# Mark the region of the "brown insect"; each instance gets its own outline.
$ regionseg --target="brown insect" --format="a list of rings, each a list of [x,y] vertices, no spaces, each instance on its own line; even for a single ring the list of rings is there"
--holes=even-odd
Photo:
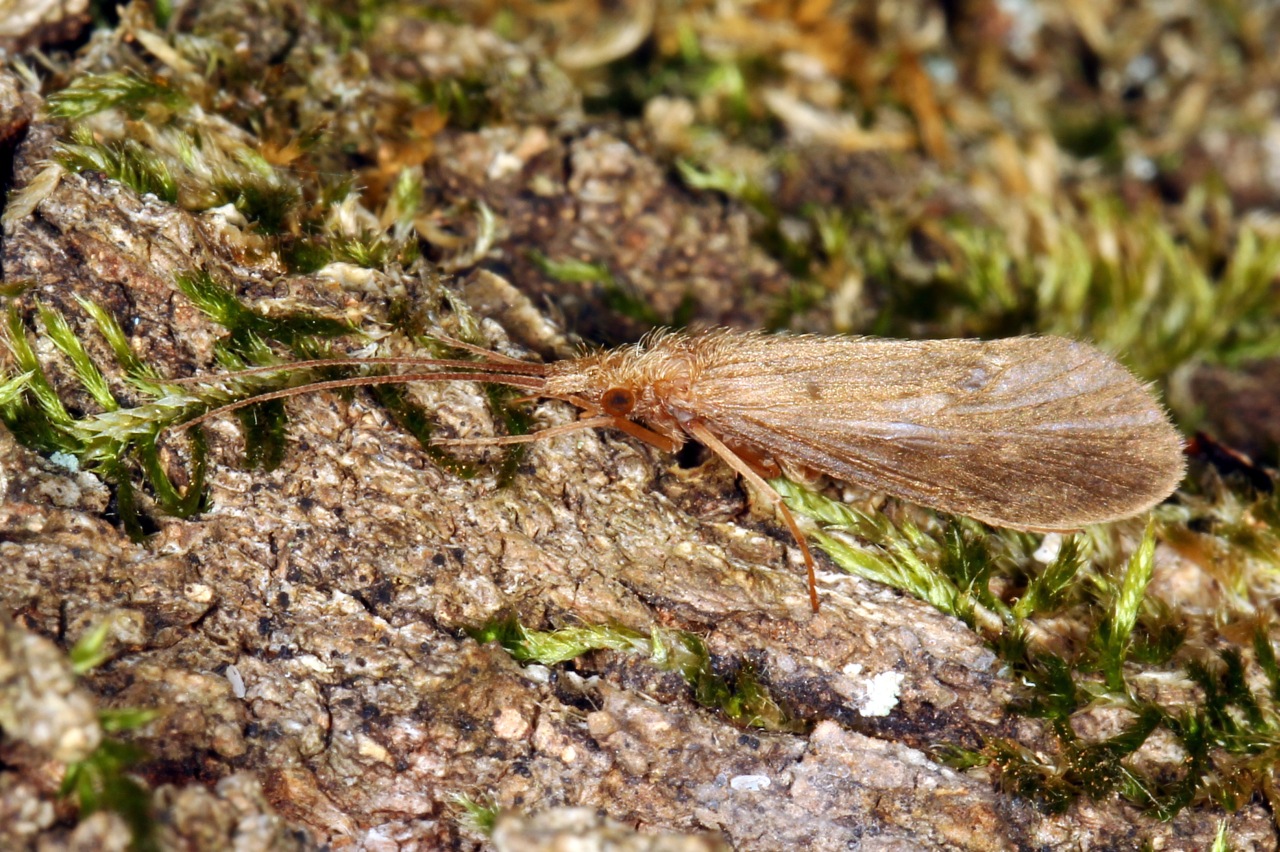
[[[1150,389],[1115,360],[1089,345],[1057,337],[1022,337],[991,341],[959,340],[907,341],[846,337],[784,336],[719,330],[698,334],[658,332],[635,345],[547,364],[524,362],[453,340],[449,344],[482,356],[482,361],[404,358],[338,359],[291,364],[285,368],[379,364],[443,370],[340,379],[268,393],[207,412],[186,427],[243,405],[329,388],[424,381],[478,381],[524,388],[534,397],[564,400],[582,409],[579,420],[528,435],[438,442],[458,444],[513,444],[599,427],[614,428],[671,453],[692,437],[718,455],[776,509],[803,553],[813,611],[818,609],[813,557],[795,519],[766,479],[783,468],[806,469],[945,512],[966,515],[997,526],[1036,531],[1064,531],[1139,514],[1168,496],[1184,474],[1182,440]]]

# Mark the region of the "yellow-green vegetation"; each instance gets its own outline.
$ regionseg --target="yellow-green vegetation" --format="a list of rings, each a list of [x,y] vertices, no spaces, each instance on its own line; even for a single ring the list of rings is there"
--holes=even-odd
[[[1270,777],[1280,753],[1280,667],[1276,664],[1276,627],[1258,615],[1225,607],[1215,616],[1223,636],[1245,634],[1248,644],[1188,642],[1188,617],[1145,595],[1154,569],[1155,521],[1126,559],[1117,547],[1115,533],[1102,528],[1064,539],[1056,556],[1045,565],[1033,558],[1037,537],[1022,533],[990,532],[969,521],[954,520],[940,532],[926,532],[906,517],[895,524],[883,515],[872,515],[775,479],[790,508],[821,524],[815,540],[845,570],[905,591],[966,622],[986,639],[1022,691],[1010,710],[1046,721],[1057,738],[1058,752],[1046,758],[1009,739],[992,738],[978,751],[937,744],[937,754],[958,767],[990,764],[999,768],[1005,788],[1058,812],[1082,795],[1097,798],[1117,793],[1160,818],[1170,818],[1188,804],[1208,799],[1232,811],[1257,794],[1270,795]],[[1148,772],[1127,761],[1158,731],[1174,738],[1185,757],[1175,774],[1165,764]],[[1076,716],[1098,707],[1121,711],[1129,721],[1121,733],[1101,740],[1082,737],[1071,723]],[[1184,687],[1175,702],[1151,698],[1150,678],[1177,674]],[[1045,626],[1050,619],[1076,624],[1073,641]],[[1253,658],[1266,683],[1248,683],[1245,660]],[[1270,511],[1274,496],[1257,498],[1255,506]]]
[[[21,373],[0,377],[0,420],[27,445],[42,452],[68,454],[116,486],[120,518],[132,537],[142,538],[146,528],[136,500],[134,478],[139,472],[160,511],[185,518],[203,509],[207,446],[200,429],[187,429],[191,465],[185,490],[178,490],[159,458],[159,445],[167,431],[215,408],[268,392],[352,374],[337,368],[293,370],[272,347],[281,347],[301,360],[327,356],[327,340],[359,333],[344,322],[305,312],[266,313],[245,304],[205,272],[179,275],[174,286],[229,333],[218,343],[216,354],[226,372],[194,386],[167,381],[134,355],[118,322],[99,306],[81,300],[81,304],[109,344],[133,392],[144,401],[123,408],[61,313],[44,308],[39,309],[41,331],[70,362],[76,379],[103,411],[73,417],[48,380],[17,311],[11,307],[0,343],[6,346]],[[249,465],[273,469],[284,455],[286,414],[282,401],[270,400],[237,410],[246,438],[246,455]],[[396,386],[371,388],[372,396],[385,407],[393,421],[419,439],[425,453],[457,475],[471,476],[472,468],[430,443],[431,417]],[[489,393],[502,422],[512,434],[527,430],[527,416],[506,403],[513,397],[505,388],[492,388]],[[237,375],[235,370],[279,364],[280,370]],[[507,462],[507,477],[519,455],[515,454]]]
[[[500,812],[499,806],[491,795],[483,797],[479,800],[465,794],[455,794],[452,802],[462,810],[458,821],[462,826],[476,833],[486,837],[492,834]]]
[[[687,293],[671,316],[663,316],[642,297],[614,276],[606,266],[572,259],[552,260],[535,249],[529,252],[530,259],[547,276],[561,282],[587,282],[600,284],[602,301],[607,309],[644,324],[657,328],[681,328],[687,325],[695,308],[693,297]]]
[[[105,735],[96,749],[86,757],[67,766],[59,792],[61,796],[74,798],[82,818],[101,810],[112,811],[121,816],[130,829],[132,839],[131,848],[140,852],[156,849],[155,823],[151,813],[150,795],[147,789],[128,774],[131,768],[145,761],[145,751],[115,735],[141,728],[157,717],[158,712],[150,709],[123,708],[98,711],[98,721]],[[113,625],[109,617],[93,627],[68,652],[73,668],[78,675],[84,675],[106,662],[110,655],[108,639]]]
[[[641,657],[659,670],[678,672],[693,689],[692,697],[699,705],[720,711],[739,725],[774,731],[802,731],[808,726],[805,722],[791,718],[773,698],[750,664],[742,661],[733,672],[716,672],[704,642],[693,633],[655,628],[647,635],[617,625],[601,625],[566,628],[548,631],[529,630],[513,619],[503,619],[469,632],[479,642],[498,642],[519,662],[558,665],[595,650],[610,650]]]

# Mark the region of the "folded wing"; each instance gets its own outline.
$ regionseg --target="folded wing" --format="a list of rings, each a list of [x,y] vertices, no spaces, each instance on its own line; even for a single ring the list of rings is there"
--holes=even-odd
[[[948,512],[968,515],[997,525],[1022,529],[1063,530],[1138,514],[1169,495],[1183,475],[1182,441],[1150,389],[1111,357],[1088,345],[1057,337],[1027,337],[993,341],[897,341],[851,338],[773,337],[752,335],[717,341],[714,357],[699,360],[689,413],[705,421],[727,442],[754,446],[779,459],[804,465],[831,476]]]

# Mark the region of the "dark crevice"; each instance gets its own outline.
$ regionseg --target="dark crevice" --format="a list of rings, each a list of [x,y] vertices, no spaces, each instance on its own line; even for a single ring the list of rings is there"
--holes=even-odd
[[[26,139],[29,122],[24,121],[5,138],[0,140],[0,217],[5,213],[9,193],[14,187],[14,179],[17,148]],[[5,266],[5,251],[4,234],[0,230],[0,281],[6,281]]]

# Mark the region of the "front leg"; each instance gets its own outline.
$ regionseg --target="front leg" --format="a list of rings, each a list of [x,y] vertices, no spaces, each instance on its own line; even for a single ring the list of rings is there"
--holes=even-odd
[[[659,449],[667,453],[673,453],[680,449],[682,444],[673,439],[645,427],[624,417],[615,417],[610,419],[609,425]]]
[[[720,440],[704,423],[695,420],[682,425],[687,432],[714,452],[737,472],[763,497],[770,503],[782,518],[800,549],[806,565],[810,601],[813,612],[819,612],[819,600],[816,589],[816,573],[814,559],[802,532],[780,494],[747,462]]]

